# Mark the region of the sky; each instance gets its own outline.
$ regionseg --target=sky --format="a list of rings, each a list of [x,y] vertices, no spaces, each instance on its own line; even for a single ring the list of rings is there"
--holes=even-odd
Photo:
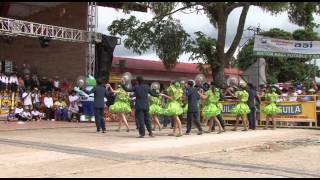
[[[276,15],[272,15],[268,13],[257,7],[251,6],[249,10],[245,24],[245,29],[251,26],[256,27],[260,26],[262,30],[266,31],[272,28],[279,28],[287,31],[292,32],[297,29],[303,28],[291,23],[290,23],[288,18],[287,13],[283,13]],[[192,34],[197,31],[201,31],[207,35],[216,39],[217,35],[217,31],[209,21],[209,20],[205,14],[186,14],[179,12],[172,16],[180,20],[185,30],[190,34]],[[107,28],[111,24],[113,20],[130,17],[130,15],[134,15],[141,21],[147,21],[152,19],[152,13],[133,12],[130,14],[125,14],[120,10],[116,10],[112,8],[103,7],[99,7],[98,12],[98,32],[108,35],[110,35]],[[231,43],[236,33],[236,29],[238,24],[238,21],[242,8],[238,8],[233,10],[228,19],[227,26],[226,51]],[[118,45],[115,49],[114,55],[116,56],[131,57],[141,59],[160,60],[157,56],[154,51],[149,51],[141,55],[135,54],[130,50],[126,49],[123,45]],[[247,40],[249,38],[253,36],[253,32],[245,30],[243,34],[240,44],[240,46],[244,44]],[[191,63],[189,59],[190,54],[182,54],[177,61],[182,62],[187,62]],[[320,23],[320,16],[315,16],[316,23]],[[320,29],[315,30],[320,34]],[[122,42],[124,39],[122,37]]]

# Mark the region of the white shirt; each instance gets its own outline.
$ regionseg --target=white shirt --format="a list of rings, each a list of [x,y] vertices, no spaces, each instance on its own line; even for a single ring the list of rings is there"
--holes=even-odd
[[[39,97],[40,96],[39,93],[32,93],[31,95],[33,99],[33,103],[36,103],[40,102]]]
[[[21,114],[19,113],[23,112],[23,108],[16,107],[15,110],[15,114]]]
[[[22,117],[27,118],[31,118],[31,116],[30,112],[27,111],[23,111],[21,114]]]
[[[69,102],[71,103],[76,101],[80,98],[76,95],[72,96],[71,94],[69,97]]]
[[[6,76],[1,76],[0,79],[2,83],[8,84],[9,82],[9,78]]]
[[[55,80],[54,83],[54,87],[59,88],[60,82]]]
[[[44,104],[47,108],[51,108],[53,105],[53,101],[52,97],[44,97]]]
[[[34,116],[40,116],[41,114],[39,111],[35,110],[34,110],[30,113]]]
[[[25,92],[22,94],[22,98],[26,98],[24,100],[24,105],[28,106],[26,105],[32,105],[31,93],[27,94],[29,93]]]
[[[16,85],[20,84],[18,82],[18,78],[15,76],[10,76],[9,81],[9,83],[18,84]]]
[[[297,98],[298,94],[297,93],[293,93],[293,94],[288,95],[289,99],[289,101],[297,101]]]

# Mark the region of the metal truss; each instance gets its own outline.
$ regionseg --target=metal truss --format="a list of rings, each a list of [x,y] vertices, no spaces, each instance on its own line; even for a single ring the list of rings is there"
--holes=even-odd
[[[18,36],[39,37],[50,37],[51,39],[64,41],[75,42],[90,42],[89,32],[81,30],[63,27],[56,26],[37,23],[19,20],[1,17],[0,18],[0,35]],[[95,39],[99,40],[99,37],[101,40],[101,35],[97,34],[96,36],[95,34]]]
[[[86,64],[86,74],[94,76],[95,74],[95,42],[100,40],[101,42],[101,38],[97,37],[97,32],[96,34],[98,23],[98,7],[96,2],[88,2],[87,24],[87,30],[89,34],[88,39],[89,39],[88,48],[88,54]]]

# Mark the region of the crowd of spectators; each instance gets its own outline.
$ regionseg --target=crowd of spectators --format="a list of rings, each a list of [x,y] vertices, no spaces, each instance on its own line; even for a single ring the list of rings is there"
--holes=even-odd
[[[14,94],[15,98],[14,106],[10,106],[7,120],[16,119],[23,121],[42,120],[52,120],[50,121],[60,120],[65,121],[80,120],[81,110],[81,104],[79,100],[79,96],[71,89],[72,85],[68,80],[64,79],[61,80],[58,75],[52,78],[42,77],[40,79],[36,72],[31,72],[29,66],[24,64],[22,69],[17,73],[0,73],[0,93],[1,97]]]

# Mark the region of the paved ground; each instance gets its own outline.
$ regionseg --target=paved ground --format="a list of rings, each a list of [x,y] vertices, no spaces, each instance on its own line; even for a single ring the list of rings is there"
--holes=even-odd
[[[71,123],[68,128],[42,129],[49,125],[43,122],[42,127],[30,130],[31,124],[29,124],[29,130],[23,130],[23,124],[19,130],[7,129],[4,124],[0,124],[0,177],[309,177],[313,178],[320,177],[320,130],[294,129],[260,130],[245,132],[239,131],[235,132],[229,131],[219,135],[214,133],[198,136],[195,129],[192,135],[179,138],[168,136],[172,129],[166,129],[154,132],[157,136],[153,138],[147,137],[143,139],[136,138],[137,134],[133,125],[130,132],[116,132],[116,123],[109,123],[107,134],[96,133],[93,124],[87,123]],[[52,122],[51,127],[57,122]]]

